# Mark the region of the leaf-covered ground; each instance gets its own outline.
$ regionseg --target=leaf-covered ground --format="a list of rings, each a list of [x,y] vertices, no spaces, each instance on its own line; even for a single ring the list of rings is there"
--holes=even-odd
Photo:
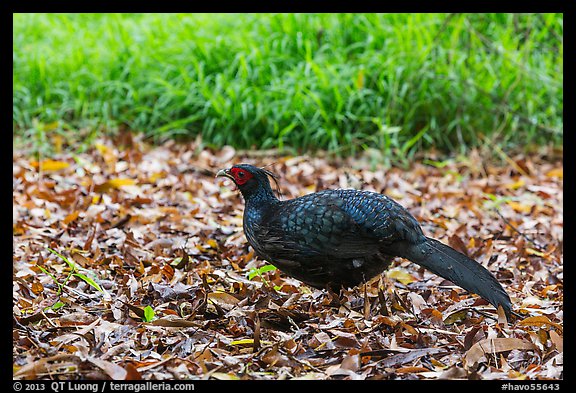
[[[563,169],[561,160],[542,153],[529,158],[509,157],[506,165],[493,166],[474,153],[464,159],[442,161],[424,160],[413,164],[409,170],[372,168],[367,159],[332,161],[321,158],[269,156],[225,148],[216,152],[199,148],[196,143],[180,144],[170,142],[155,148],[126,136],[117,140],[101,140],[86,153],[36,161],[21,150],[13,154],[13,361],[15,378],[219,379],[562,379],[563,361]],[[351,187],[385,192],[406,207],[422,223],[424,232],[466,253],[490,269],[510,293],[516,311],[524,316],[506,323],[487,302],[400,258],[387,273],[362,286],[336,293],[310,288],[255,257],[242,232],[243,200],[229,180],[213,177],[216,171],[241,161],[267,166],[280,175],[283,198],[291,198],[326,188]]]

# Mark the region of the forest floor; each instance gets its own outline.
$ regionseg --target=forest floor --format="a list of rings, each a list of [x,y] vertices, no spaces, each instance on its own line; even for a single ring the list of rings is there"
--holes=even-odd
[[[13,365],[14,379],[439,379],[563,379],[563,166],[561,158],[545,154],[509,157],[506,165],[492,165],[474,151],[467,158],[438,161],[431,159],[415,161],[408,170],[374,167],[362,159],[334,160],[318,157],[258,156],[228,148],[215,152],[192,143],[151,146],[126,135],[117,140],[101,139],[87,152],[36,161],[22,150],[13,152]],[[242,231],[243,199],[230,180],[214,177],[217,170],[242,162],[257,164],[279,174],[283,198],[292,198],[326,188],[353,187],[385,193],[403,205],[421,222],[425,233],[462,251],[487,267],[510,293],[515,311],[524,317],[507,321],[482,299],[405,260],[396,259],[389,271],[365,284],[337,294],[309,287],[254,256]]]

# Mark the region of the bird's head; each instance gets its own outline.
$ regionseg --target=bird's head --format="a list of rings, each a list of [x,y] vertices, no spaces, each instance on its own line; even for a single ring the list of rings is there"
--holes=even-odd
[[[274,197],[270,184],[269,177],[273,179],[278,189],[277,175],[263,168],[259,168],[248,164],[238,164],[229,168],[218,171],[216,177],[226,177],[232,180],[236,185],[245,198],[249,198],[250,196],[259,194],[266,195],[270,195]]]

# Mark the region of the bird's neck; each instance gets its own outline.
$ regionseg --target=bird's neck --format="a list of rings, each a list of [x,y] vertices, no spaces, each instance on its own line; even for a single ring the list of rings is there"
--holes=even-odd
[[[245,206],[243,218],[243,225],[245,233],[250,243],[254,247],[257,243],[254,231],[263,222],[264,218],[279,201],[274,194],[271,189],[258,188],[250,192],[242,192],[245,200]]]
[[[252,208],[256,207],[263,206],[273,203],[278,202],[278,200],[271,188],[269,187],[259,187],[252,190],[245,190],[242,192],[247,208]]]

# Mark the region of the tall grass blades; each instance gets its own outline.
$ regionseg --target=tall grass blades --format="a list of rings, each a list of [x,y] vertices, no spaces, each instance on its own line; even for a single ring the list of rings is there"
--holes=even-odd
[[[216,146],[231,144],[237,147],[323,149],[345,154],[372,147],[403,157],[425,147],[463,151],[482,142],[481,135],[497,140],[503,148],[529,144],[562,143],[563,117],[563,16],[559,14],[15,14],[13,36],[13,132],[20,136],[39,125],[59,121],[68,128],[92,127],[112,131],[121,123],[134,130],[161,137],[202,135],[204,142]]]

